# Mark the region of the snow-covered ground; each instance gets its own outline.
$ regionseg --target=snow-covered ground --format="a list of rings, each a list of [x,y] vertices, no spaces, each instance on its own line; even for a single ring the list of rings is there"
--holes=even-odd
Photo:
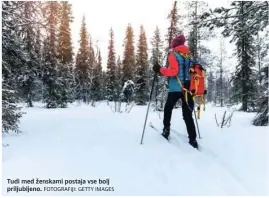
[[[251,120],[255,114],[249,113],[237,112],[233,115],[231,128],[217,128],[214,115],[221,116],[225,108],[213,107],[207,107],[206,111],[201,113],[199,124],[202,139],[198,139],[202,152],[197,151],[188,145],[185,126],[181,116],[181,108],[174,110],[172,118],[172,127],[176,132],[171,132],[171,140],[168,144],[158,133],[147,125],[143,146],[140,142],[146,111],[146,107],[134,106],[130,113],[113,113],[107,105],[103,103],[94,108],[89,106],[75,104],[66,109],[54,109],[50,110],[39,107],[23,109],[27,112],[22,119],[20,126],[23,133],[18,135],[3,135],[3,143],[10,145],[2,148],[2,171],[3,175],[2,182],[3,194],[8,195],[269,195],[268,172],[269,168],[268,157],[269,152],[268,137],[268,127],[256,127],[251,125]],[[109,178],[109,185],[98,185],[105,187],[113,187],[114,191],[78,191],[79,187],[95,187],[99,184],[92,185],[88,184],[71,184],[65,186],[76,187],[76,192],[63,191],[59,192],[45,192],[43,187],[55,187],[64,185],[46,184],[8,184],[6,179],[18,179],[23,180],[37,178],[45,180],[52,179],[75,180],[73,179],[95,180]],[[40,186],[43,192],[11,192],[7,193],[7,188],[14,186]],[[150,111],[148,122],[152,122],[157,128],[162,129],[162,113],[160,119],[156,112]]]

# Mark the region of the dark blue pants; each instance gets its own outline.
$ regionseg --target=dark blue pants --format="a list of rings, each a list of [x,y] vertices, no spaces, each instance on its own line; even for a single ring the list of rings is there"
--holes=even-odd
[[[189,140],[191,141],[196,140],[196,132],[194,122],[192,115],[192,112],[194,107],[194,103],[190,95],[188,93],[188,105],[185,100],[184,95],[182,92],[170,92],[169,91],[168,96],[164,109],[164,118],[163,120],[164,128],[170,128],[171,117],[172,115],[172,111],[175,105],[180,98],[182,102],[182,112],[183,118],[185,122],[188,134]]]

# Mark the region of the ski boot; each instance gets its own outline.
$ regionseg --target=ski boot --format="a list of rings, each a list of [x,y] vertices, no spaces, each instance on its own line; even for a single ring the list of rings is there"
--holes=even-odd
[[[196,140],[190,140],[189,143],[192,147],[198,149],[198,144]]]
[[[167,140],[169,140],[170,130],[170,128],[164,128],[163,131],[162,136]]]

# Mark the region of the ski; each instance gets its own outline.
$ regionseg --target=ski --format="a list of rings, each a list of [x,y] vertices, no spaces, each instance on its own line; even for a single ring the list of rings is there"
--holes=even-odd
[[[188,144],[191,148],[193,148],[195,147],[193,147],[188,143],[188,139],[185,135],[181,134],[175,130],[171,129],[170,128],[170,132],[173,132],[173,134],[176,134],[183,142]],[[149,126],[157,132],[159,132],[161,135],[161,131],[156,127],[152,124],[152,121],[151,123],[150,121]],[[198,145],[198,148],[195,148],[196,150],[200,151],[201,147],[200,149],[200,145]],[[169,137],[169,140],[166,139],[162,136],[165,140],[169,142],[169,141],[171,137]]]
[[[154,126],[153,126],[151,122],[150,121],[149,126],[157,132],[161,134],[161,131]],[[163,139],[165,139],[168,143],[170,139],[170,137],[167,139],[165,138],[161,135]]]
[[[215,152],[210,149],[205,147],[200,144],[198,145],[198,149],[194,149],[205,154],[212,157],[213,158],[218,158],[218,156]],[[188,141],[188,137],[186,135],[182,134],[177,131],[173,129],[170,129],[170,132],[172,132],[174,136],[175,134],[180,140],[181,138],[181,141],[187,144],[192,148],[194,148],[190,145],[189,145]],[[151,128],[160,133],[162,132],[157,128],[157,127],[152,124],[152,122],[150,122],[149,125]],[[168,138],[171,139],[171,137]]]

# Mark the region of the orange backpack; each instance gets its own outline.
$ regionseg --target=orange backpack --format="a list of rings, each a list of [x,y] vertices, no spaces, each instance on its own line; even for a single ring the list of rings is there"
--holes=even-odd
[[[189,91],[192,93],[194,102],[198,104],[197,109],[197,116],[199,120],[200,116],[200,107],[202,103],[204,105],[204,109],[202,110],[205,110],[205,99],[204,95],[206,94],[206,88],[205,81],[206,83],[205,75],[205,71],[203,67],[199,64],[194,63],[190,69],[191,79],[190,83],[190,87]]]
[[[205,72],[203,68],[200,64],[193,64],[191,68],[190,69],[191,78],[190,87],[189,91],[190,91],[197,96],[204,95],[205,93]]]

